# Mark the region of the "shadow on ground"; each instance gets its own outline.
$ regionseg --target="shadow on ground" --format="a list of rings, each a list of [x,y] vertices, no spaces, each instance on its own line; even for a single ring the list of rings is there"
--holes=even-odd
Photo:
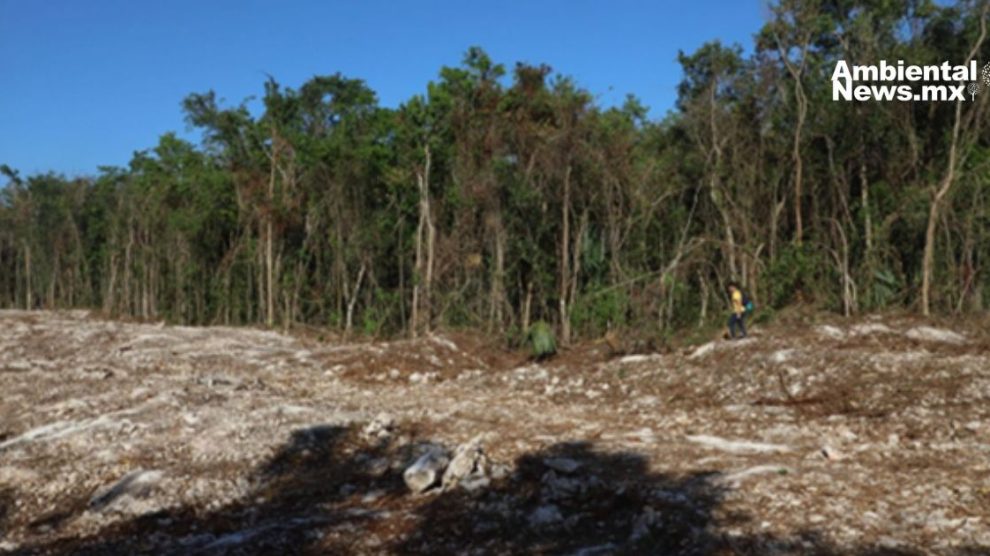
[[[646,458],[633,452],[601,453],[586,443],[566,443],[517,459],[514,475],[474,494],[459,489],[436,497],[416,509],[416,528],[407,538],[392,545],[393,552],[400,554],[457,554],[469,549],[482,553],[571,554],[609,554],[621,551],[666,554],[708,554],[719,546],[712,510],[718,506],[723,492],[713,481],[717,474],[713,472],[677,477],[651,473]]]
[[[8,527],[7,519],[9,514],[12,512],[14,501],[14,492],[12,488],[0,488],[0,540],[5,538]]]
[[[749,522],[750,515],[729,515],[719,508],[726,493],[715,471],[676,476],[652,472],[645,456],[628,452],[600,452],[588,443],[562,443],[518,458],[511,473],[471,492],[461,489],[420,496],[409,494],[400,473],[425,444],[368,442],[354,429],[332,426],[299,429],[273,458],[252,474],[252,491],[243,499],[213,511],[187,507],[165,510],[109,526],[92,537],[54,540],[21,547],[15,554],[570,554],[586,556],[611,554],[730,555],[790,554],[880,556],[910,556],[927,552],[869,547],[836,547],[821,533],[809,530],[784,539],[762,536],[731,536],[725,531]],[[0,532],[11,499],[0,492]],[[955,551],[954,556],[987,554],[985,547]],[[61,520],[54,532],[76,517]]]

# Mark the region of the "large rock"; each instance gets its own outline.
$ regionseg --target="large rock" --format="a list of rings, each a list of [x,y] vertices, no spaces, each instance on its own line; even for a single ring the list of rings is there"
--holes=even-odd
[[[442,487],[445,492],[461,484],[470,485],[478,484],[485,477],[485,457],[482,447],[482,436],[479,435],[456,448],[452,459],[444,472],[442,480]]]
[[[450,460],[447,454],[440,447],[431,447],[409,467],[403,473],[404,482],[411,491],[418,494],[423,492],[437,484]]]

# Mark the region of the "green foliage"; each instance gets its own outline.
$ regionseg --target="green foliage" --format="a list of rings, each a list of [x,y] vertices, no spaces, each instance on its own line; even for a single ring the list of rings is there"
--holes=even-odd
[[[575,329],[585,331],[588,336],[599,336],[610,326],[615,327],[623,327],[626,323],[626,317],[629,303],[627,293],[618,289],[612,289],[593,293],[580,297],[574,306],[571,318]]]
[[[199,145],[167,133],[123,168],[103,168],[97,177],[72,179],[52,174],[24,176],[0,164],[0,306],[33,308],[94,307],[118,314],[198,324],[264,323],[275,327],[300,322],[340,329],[348,327],[373,336],[422,332],[434,326],[477,327],[552,354],[556,339],[546,322],[559,323],[578,337],[600,336],[609,325],[677,336],[705,313],[713,328],[696,333],[704,342],[723,325],[719,284],[760,273],[756,320],[773,318],[775,308],[798,302],[839,310],[847,274],[862,311],[913,301],[920,283],[933,186],[944,176],[955,117],[953,103],[832,103],[828,76],[836,60],[906,60],[923,64],[962,59],[978,36],[980,3],[889,2],[860,4],[779,0],[770,4],[769,19],[750,50],[713,42],[678,56],[684,71],[675,109],[656,122],[633,96],[617,107],[600,106],[592,93],[545,65],[518,64],[508,70],[476,46],[398,109],[379,107],[375,93],[362,81],[337,74],[313,77],[294,89],[269,78],[260,85],[262,113],[249,111],[247,102],[225,107],[213,91],[188,95],[182,103],[187,122],[203,134]],[[976,118],[964,118],[955,180],[934,222],[933,303],[938,310],[978,309],[990,288],[990,198],[987,194],[990,126]],[[525,339],[517,329],[530,320],[540,321]]]
[[[536,321],[530,328],[528,335],[528,340],[530,347],[532,356],[536,358],[545,358],[554,355],[557,349],[555,335],[550,325],[543,321]]]
[[[392,312],[398,301],[394,293],[378,289],[374,291],[374,302],[369,304],[367,308],[361,312],[360,316],[361,330],[365,336],[379,336],[385,329],[392,316]]]
[[[867,309],[877,309],[887,307],[892,304],[903,289],[902,285],[895,274],[888,269],[882,268],[874,271],[866,299]]]
[[[806,246],[787,245],[778,255],[776,259],[770,265],[762,282],[768,288],[770,296],[770,305],[778,309],[794,301],[797,294],[814,296],[816,292],[812,290],[815,285],[816,260],[812,253],[811,249]]]

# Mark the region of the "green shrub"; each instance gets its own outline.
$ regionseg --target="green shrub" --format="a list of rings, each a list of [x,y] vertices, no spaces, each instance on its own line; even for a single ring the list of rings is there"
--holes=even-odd
[[[894,303],[899,292],[903,290],[903,285],[895,274],[890,270],[886,268],[879,268],[874,271],[867,292],[865,303],[867,309],[872,310],[885,308]]]
[[[552,356],[556,353],[556,345],[555,336],[549,324],[541,320],[533,324],[530,329],[528,335],[528,339],[533,357],[538,358],[544,358]]]
[[[814,254],[809,247],[789,245],[782,249],[768,269],[763,283],[767,284],[770,295],[770,304],[774,307],[782,307],[792,302],[798,292],[813,293],[816,263]]]
[[[608,328],[610,324],[614,327],[622,327],[626,322],[626,317],[629,305],[628,297],[625,292],[617,289],[612,289],[581,296],[574,305],[571,316],[571,322],[575,329],[589,335],[595,336],[604,333]]]

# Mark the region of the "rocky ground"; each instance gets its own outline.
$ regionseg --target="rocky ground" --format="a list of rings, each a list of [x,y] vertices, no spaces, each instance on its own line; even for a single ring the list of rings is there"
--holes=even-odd
[[[901,317],[776,324],[741,342],[720,341],[656,353],[615,355],[603,344],[582,345],[546,361],[534,362],[469,335],[453,334],[385,343],[326,342],[249,329],[181,327],[106,321],[80,313],[3,312],[0,319],[0,554],[77,554],[518,554],[990,554],[990,338],[977,323],[929,323]]]

